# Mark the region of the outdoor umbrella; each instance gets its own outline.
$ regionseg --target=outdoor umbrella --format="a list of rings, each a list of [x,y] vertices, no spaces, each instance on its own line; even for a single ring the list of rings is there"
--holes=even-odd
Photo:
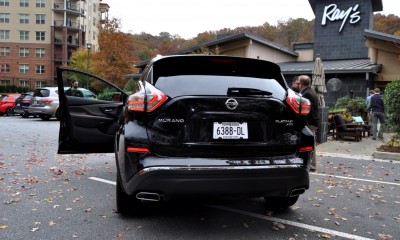
[[[318,54],[315,60],[314,64],[314,68],[312,74],[312,82],[311,86],[315,91],[317,93],[319,104],[319,106],[325,107],[325,102],[323,94],[327,92],[326,86],[325,83],[325,76],[323,64],[321,59]]]

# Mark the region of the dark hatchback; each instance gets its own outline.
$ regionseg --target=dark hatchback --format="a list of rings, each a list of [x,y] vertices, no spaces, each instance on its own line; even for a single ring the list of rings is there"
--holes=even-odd
[[[21,96],[17,99],[16,100],[16,104],[14,108],[14,113],[17,114],[18,114],[25,118],[30,116],[28,109],[31,103],[31,99],[33,95],[33,92],[29,92],[19,95]]]
[[[310,110],[310,102],[288,88],[278,65],[262,60],[223,56],[197,55],[157,57],[150,62],[135,85],[132,95],[128,95],[117,87],[93,75],[83,76],[90,80],[89,88],[99,96],[104,88],[109,94],[109,99],[84,99],[60,94],[61,121],[58,154],[76,153],[115,152],[117,171],[116,200],[119,213],[134,213],[141,209],[141,202],[191,198],[251,198],[264,197],[270,207],[288,207],[294,204],[302,193],[309,188],[309,175],[310,157],[314,149],[314,136],[306,126],[306,116]],[[85,73],[59,67],[57,74],[59,90],[64,88],[76,75]]]

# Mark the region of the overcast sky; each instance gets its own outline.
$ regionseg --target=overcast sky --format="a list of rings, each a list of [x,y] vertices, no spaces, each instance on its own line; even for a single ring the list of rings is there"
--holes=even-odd
[[[159,35],[160,32],[167,32],[173,35],[178,35],[185,39],[189,39],[197,36],[197,34],[206,31],[213,31],[225,28],[233,29],[237,27],[246,26],[257,26],[262,25],[266,22],[275,26],[278,20],[286,21],[290,18],[304,18],[310,20],[315,17],[308,0],[279,0],[275,1],[267,0],[161,0],[131,0],[127,1],[119,0],[102,0],[103,3],[107,3],[110,7],[109,16],[121,19],[122,25],[122,31],[132,33],[138,33],[145,32],[154,35]],[[400,17],[400,0],[382,0],[383,4],[383,14],[394,14]]]

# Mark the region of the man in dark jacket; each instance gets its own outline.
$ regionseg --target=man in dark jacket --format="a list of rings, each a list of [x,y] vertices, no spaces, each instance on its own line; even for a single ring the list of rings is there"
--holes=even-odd
[[[292,81],[292,85],[291,89],[296,92],[299,93],[300,90],[299,89],[300,80],[299,82],[299,76],[294,76],[296,77],[293,77]]]
[[[316,132],[318,128],[319,112],[318,107],[318,97],[316,93],[311,87],[311,80],[309,76],[305,75],[301,75],[300,77],[299,75],[299,82],[300,82],[299,86],[300,92],[302,95],[302,97],[309,99],[311,103],[311,108],[310,112],[307,116],[307,125],[309,129],[313,132],[314,136],[316,135]],[[313,173],[316,169],[316,153],[315,144],[314,146],[314,150],[313,155],[311,161],[311,169],[310,169]]]
[[[371,98],[367,107],[367,111],[372,113],[373,136],[373,140],[376,140],[377,135],[379,139],[384,140],[383,137],[383,132],[385,120],[384,109],[384,104],[382,98],[381,92],[379,88],[375,88],[375,94],[371,96]],[[378,131],[378,119],[381,125],[379,129],[379,134]]]

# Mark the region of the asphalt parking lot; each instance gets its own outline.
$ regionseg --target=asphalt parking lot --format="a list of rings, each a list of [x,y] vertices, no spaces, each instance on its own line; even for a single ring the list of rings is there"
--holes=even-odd
[[[399,163],[382,160],[318,156],[319,171],[310,175],[311,187],[291,209],[280,212],[272,212],[264,203],[263,199],[248,199],[217,201],[194,201],[145,204],[145,213],[139,216],[123,217],[115,212],[115,180],[116,174],[113,154],[57,155],[57,147],[59,122],[54,120],[46,121],[35,118],[24,119],[18,116],[0,118],[1,139],[0,152],[0,239],[287,239],[397,239],[400,235],[400,182]]]

